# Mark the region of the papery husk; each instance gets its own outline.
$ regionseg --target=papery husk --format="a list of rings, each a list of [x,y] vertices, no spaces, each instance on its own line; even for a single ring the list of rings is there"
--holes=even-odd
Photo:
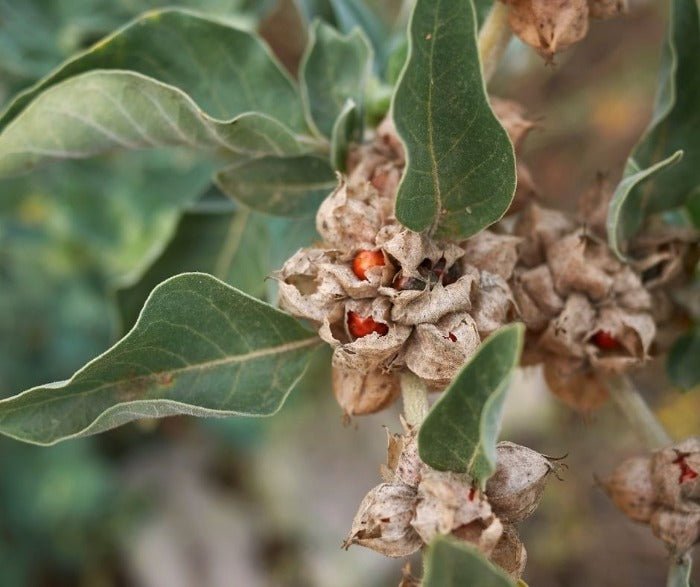
[[[627,459],[617,466],[610,477],[600,483],[615,505],[628,517],[636,521],[646,523],[650,521],[655,508],[656,494],[652,481],[651,460],[650,456],[638,456]]]
[[[371,414],[383,409],[395,401],[400,392],[400,383],[398,375],[394,373],[386,373],[378,369],[365,372],[354,369],[344,369],[333,366],[332,375],[332,381],[333,391],[338,403],[346,415],[355,416]]]
[[[425,323],[416,326],[406,346],[404,357],[405,365],[414,373],[434,388],[443,388],[447,386],[465,363],[476,351],[481,341],[475,320],[466,312],[446,315],[435,324]]]
[[[551,392],[568,406],[581,413],[586,414],[598,409],[608,400],[608,392],[603,378],[590,367],[585,360],[562,357],[551,355],[543,363],[543,375]]]
[[[349,535],[345,538],[344,547],[348,548],[351,544],[358,544],[390,557],[406,557],[421,548],[423,542],[410,523],[415,512],[416,502],[416,489],[407,485],[383,483],[375,487],[365,496],[353,521]]]
[[[692,437],[672,446],[657,451],[653,454],[651,468],[652,480],[659,503],[676,511],[689,513],[700,513],[700,437]],[[697,476],[681,480],[684,467],[697,474]]]
[[[402,424],[404,428],[404,434],[396,434],[388,433],[388,448],[387,465],[382,468],[382,476],[386,482],[406,484],[416,488],[422,477],[423,472],[428,467],[420,459],[418,452],[417,433],[402,419]]]
[[[662,507],[656,510],[652,516],[650,522],[652,530],[655,536],[664,542],[671,552],[675,554],[683,554],[700,541],[700,513],[692,513],[682,512]]]
[[[480,277],[480,285],[471,314],[475,322],[479,334],[483,340],[492,333],[506,324],[512,322],[517,315],[516,306],[511,289],[502,277],[482,270]]]
[[[627,0],[588,0],[589,11],[590,17],[598,19],[607,19],[622,15],[627,11]]]
[[[502,441],[497,444],[497,469],[487,482],[485,492],[493,511],[502,522],[516,523],[521,522],[532,514],[538,506],[544,491],[549,475],[554,469],[549,460],[538,452],[511,442]]]
[[[521,40],[534,48],[549,61],[556,52],[562,51],[574,43],[584,38],[588,30],[588,3],[584,0],[504,0],[509,7],[509,23],[513,31]]]
[[[518,246],[523,239],[509,235],[497,234],[488,230],[484,230],[463,243],[464,255],[462,259],[463,264],[466,270],[470,266],[499,276],[506,280],[510,279],[518,259]]]
[[[542,207],[533,202],[522,211],[514,226],[514,234],[524,239],[519,245],[520,261],[526,267],[532,267],[541,264],[545,261],[545,252],[548,246],[556,241],[563,235],[572,231],[574,226],[571,220],[562,212]]]
[[[527,563],[527,552],[520,538],[516,528],[511,524],[504,524],[502,536],[490,556],[490,560],[508,573],[511,577],[517,581],[522,577]]]
[[[478,546],[479,550],[488,556],[492,552],[502,533],[502,524],[492,513],[490,505],[480,492],[472,488],[471,480],[465,476],[449,472],[441,472],[433,470],[426,470],[417,489],[418,502],[414,518],[410,524],[427,544],[436,536],[450,534],[469,525],[480,526],[478,534],[473,542]],[[461,534],[456,535],[465,539]]]
[[[515,150],[519,149],[530,131],[536,126],[535,123],[527,118],[525,107],[515,101],[501,98],[491,95],[490,100],[491,108],[508,135]]]
[[[587,356],[586,341],[594,327],[596,319],[596,312],[587,297],[581,294],[572,294],[567,298],[564,308],[559,315],[551,321],[539,340],[539,344],[542,349],[563,357],[572,358],[583,358]]]
[[[618,307],[603,307],[599,311],[595,324],[592,329],[591,334],[600,331],[608,333],[620,344],[621,348],[612,352],[602,351],[593,345],[587,346],[591,363],[594,368],[614,373],[620,373],[635,365],[639,364],[648,358],[648,353],[656,332],[654,321],[649,313],[635,313],[627,312]]]

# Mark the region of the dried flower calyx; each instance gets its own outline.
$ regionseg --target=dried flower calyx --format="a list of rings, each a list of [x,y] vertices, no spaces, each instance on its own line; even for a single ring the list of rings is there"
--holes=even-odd
[[[498,469],[481,492],[467,475],[437,471],[424,464],[419,458],[415,431],[405,425],[405,434],[389,434],[388,464],[383,470],[384,482],[371,490],[362,502],[344,546],[359,544],[389,556],[407,556],[440,535],[451,535],[474,544],[482,553],[518,579],[523,573],[527,555],[514,525],[532,514],[540,501],[546,480],[555,467],[549,459],[530,449],[508,442],[498,443]]]
[[[513,31],[521,40],[534,48],[547,59],[551,60],[554,54],[564,50],[585,37],[588,31],[589,18],[604,19],[614,17],[626,11],[626,0],[502,0],[509,8],[509,23]]]
[[[633,520],[650,524],[653,532],[675,554],[682,554],[700,541],[700,437],[691,437],[673,446],[658,450],[649,455],[630,458],[622,462],[602,485],[617,507]]]

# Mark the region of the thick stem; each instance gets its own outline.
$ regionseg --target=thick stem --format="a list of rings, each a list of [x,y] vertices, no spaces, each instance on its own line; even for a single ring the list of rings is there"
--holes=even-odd
[[[496,70],[499,63],[509,43],[512,34],[508,20],[508,8],[505,4],[498,0],[494,0],[493,6],[482,26],[479,33],[478,40],[478,51],[482,66],[482,72],[484,83],[488,82]]]
[[[690,554],[686,554],[681,557],[673,560],[669,569],[667,580],[667,587],[686,587],[689,583],[692,561]]]
[[[404,416],[408,424],[413,427],[419,427],[427,415],[429,409],[429,405],[426,385],[423,381],[411,372],[405,371],[401,376],[401,388],[404,407]]]
[[[621,375],[609,377],[608,388],[612,398],[636,432],[641,436],[650,448],[655,449],[669,445],[672,440],[627,376]]]

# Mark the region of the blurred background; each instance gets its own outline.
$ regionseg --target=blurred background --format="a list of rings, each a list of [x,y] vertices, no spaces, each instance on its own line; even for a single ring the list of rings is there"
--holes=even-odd
[[[329,354],[321,355],[280,414],[270,419],[203,420],[176,418],[132,424],[97,437],[40,449],[0,437],[0,585],[10,587],[107,586],[171,587],[276,586],[341,587],[397,585],[402,564],[356,546],[345,552],[339,548],[362,496],[379,481],[378,467],[385,457],[385,427],[397,430],[398,408],[344,425],[328,383]],[[109,347],[123,331],[114,301],[117,290],[134,282],[160,253],[178,224],[172,201],[189,207],[193,194],[209,197],[209,164],[183,153],[155,153],[112,156],[93,161],[57,165],[28,176],[0,183],[0,396],[4,397],[41,383],[68,378],[80,366]],[[527,140],[524,156],[545,203],[570,209],[601,172],[616,182],[630,150],[650,118],[668,3],[632,0],[628,17],[593,24],[587,38],[547,66],[533,51],[514,41],[491,87],[494,94],[522,102],[539,125]],[[595,484],[594,475],[605,476],[620,459],[639,451],[640,443],[611,405],[584,419],[550,397],[537,369],[530,369],[520,373],[508,399],[503,437],[553,456],[567,454],[568,472],[550,483],[539,511],[521,527],[530,558],[525,577],[532,587],[655,586],[665,584],[665,551],[647,529],[622,518]],[[0,0],[0,104],[72,55],[144,10],[167,4],[156,0]],[[292,0],[195,0],[177,3],[226,18],[241,26],[259,29],[289,69],[294,71],[305,42]],[[700,393],[680,395],[668,384],[659,360],[638,377],[642,391],[677,438],[700,432]],[[260,258],[270,271],[313,234],[284,221],[265,224],[277,243]],[[400,2],[373,2],[373,9],[389,28],[401,12]],[[261,280],[259,295],[270,296]]]

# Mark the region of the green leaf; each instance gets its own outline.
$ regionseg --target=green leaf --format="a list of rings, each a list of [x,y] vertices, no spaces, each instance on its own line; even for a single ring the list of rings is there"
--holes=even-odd
[[[181,146],[199,150],[229,151],[255,156],[271,153],[300,152],[294,135],[280,123],[266,115],[255,113],[243,114],[228,122],[209,118],[187,95],[176,89],[136,73],[111,71],[94,71],[75,77],[53,87],[34,100],[0,135],[0,177],[25,172],[49,159],[77,159],[91,157],[117,148],[134,149]]]
[[[0,402],[0,433],[28,442],[46,445],[67,439],[98,433],[140,418],[150,418],[184,414],[197,416],[270,415],[277,411],[304,372],[311,354],[319,340],[291,317],[205,274],[181,274],[161,284],[152,292],[133,330],[113,347],[78,371],[70,380],[37,387]]]
[[[334,124],[331,136],[331,153],[330,158],[331,164],[335,170],[341,171],[345,171],[346,167],[347,158],[351,142],[360,140],[361,136],[361,125],[360,114],[356,105],[352,100],[348,100],[343,108]]]
[[[700,325],[696,324],[690,331],[679,338],[674,344],[669,353],[667,367],[669,376],[674,384],[685,390],[692,390],[700,385],[700,363],[697,358],[700,357]]]
[[[327,160],[313,155],[303,155],[295,157],[263,157],[229,167],[218,173],[216,180],[218,186],[223,192],[256,211],[274,215],[298,217],[314,214],[321,202],[336,185],[337,180]]]
[[[371,46],[360,29],[356,29],[345,37],[331,27],[317,20],[311,27],[308,46],[300,66],[301,89],[309,123],[323,136],[330,138],[336,121],[343,110],[348,100],[352,100],[361,112],[367,81],[371,67]]]
[[[491,563],[471,544],[444,537],[439,537],[431,542],[426,553],[424,562],[425,572],[422,583],[423,587],[463,587],[467,585],[478,587],[515,587],[515,583],[502,570]]]
[[[182,90],[212,117],[227,120],[246,112],[258,112],[281,121],[294,131],[306,131],[300,96],[293,82],[259,38],[250,32],[237,29],[220,20],[177,9],[150,11],[68,62],[17,97],[0,117],[0,130],[4,128],[41,93],[64,80],[92,70],[124,70],[136,72]]]
[[[634,186],[626,202],[615,212],[611,209],[608,221],[621,224],[620,229],[609,232],[611,247],[621,249],[621,241],[634,235],[648,215],[681,206],[700,185],[700,171],[696,162],[700,159],[700,62],[700,13],[697,0],[672,0],[669,27],[662,57],[659,85],[653,118],[649,127],[633,151],[627,167],[636,170],[651,168],[682,150],[685,154],[683,160],[668,171],[650,178],[644,185]],[[618,217],[615,221],[612,214]]]
[[[382,20],[371,10],[363,0],[329,0],[338,28],[345,33],[350,33],[357,27],[363,30],[373,47],[375,59],[375,71],[382,71],[387,60],[390,34]]]
[[[643,202],[644,191],[636,188],[645,184],[649,184],[654,176],[679,162],[683,157],[683,151],[677,151],[669,157],[645,169],[640,169],[633,159],[628,160],[623,179],[616,188],[609,206],[607,220],[607,228],[608,240],[610,247],[620,258],[624,258],[623,250],[626,240],[634,234],[641,226],[644,220],[646,208]]]
[[[476,44],[476,21],[471,0],[456,0],[449,2],[418,0],[410,21],[409,56],[394,97],[393,110],[396,127],[407,149],[407,167],[398,191],[395,216],[410,230],[422,231],[436,226],[440,237],[467,238],[499,219],[507,210],[514,194],[516,178],[513,148],[506,133],[491,110],[484,87]]]
[[[434,405],[421,426],[418,438],[420,457],[428,465],[439,470],[448,470],[462,473],[467,472],[483,486],[490,475],[494,472],[496,464],[496,445],[500,428],[501,411],[514,370],[519,363],[523,342],[523,324],[513,324],[500,329],[485,340],[477,352],[464,367],[441,397]]]
[[[265,219],[247,210],[221,212],[214,210],[205,209],[200,211],[193,210],[184,214],[180,220],[172,240],[159,257],[136,283],[119,290],[116,294],[123,326],[130,329],[136,321],[143,305],[152,289],[166,279],[183,272],[199,272],[208,273],[254,297],[263,298],[267,291],[265,279],[269,272],[269,239]]]

